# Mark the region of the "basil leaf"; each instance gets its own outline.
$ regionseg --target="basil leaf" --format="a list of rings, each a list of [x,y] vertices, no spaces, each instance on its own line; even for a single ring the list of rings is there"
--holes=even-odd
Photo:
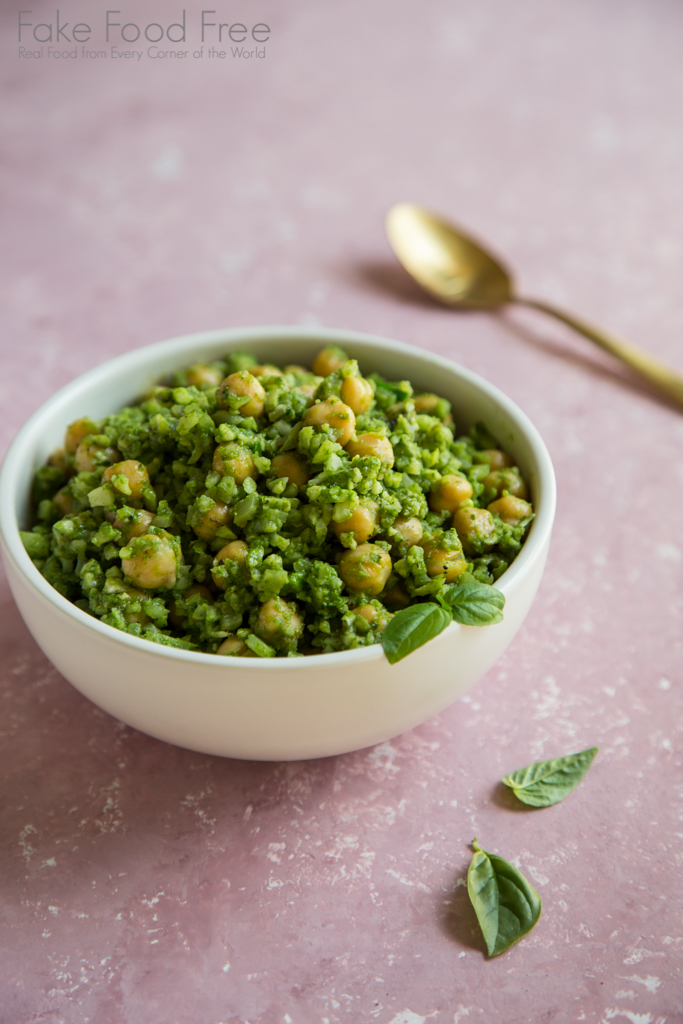
[[[397,396],[403,399],[410,397],[413,393],[412,385],[407,381],[393,382],[385,380],[378,373],[371,373],[370,376],[374,381],[378,388],[383,388]]]
[[[444,630],[452,620],[451,613],[434,602],[428,602],[411,606],[399,611],[392,617],[382,635],[382,646],[391,665],[402,659],[432,639]]]
[[[559,758],[534,763],[504,777],[502,782],[512,789],[516,797],[525,804],[536,807],[546,807],[560,802],[578,785],[590,767],[599,749],[595,747]]]
[[[500,591],[489,585],[476,582],[467,582],[459,586],[454,587],[448,594],[447,599],[450,605],[453,617],[458,622],[464,625],[475,626],[481,626],[498,623],[503,620],[503,610],[505,603],[505,597]]]
[[[467,882],[468,894],[478,918],[489,956],[495,956],[505,951],[531,931],[541,916],[542,903],[539,895],[517,868],[501,857],[482,850],[475,839],[472,844],[475,852],[468,871]]]

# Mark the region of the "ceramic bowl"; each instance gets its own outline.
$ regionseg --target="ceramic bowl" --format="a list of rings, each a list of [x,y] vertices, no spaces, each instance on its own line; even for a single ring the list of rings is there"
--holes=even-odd
[[[511,400],[477,375],[438,356],[394,341],[343,330],[267,327],[206,332],[177,338],[130,352],[84,374],[57,393],[34,414],[12,443],[0,473],[0,539],[10,586],[28,628],[47,657],[78,690],[111,715],[152,736],[197,751],[243,759],[290,760],[336,755],[385,741],[417,725],[449,706],[485,674],[513,639],[528,612],[542,576],[550,540],[555,507],[555,483],[551,459],[535,427]],[[503,622],[489,627],[467,627],[453,623],[440,636],[392,667],[379,646],[297,659],[234,659],[164,647],[120,632],[81,611],[50,586],[30,561],[17,532],[28,524],[30,483],[35,470],[61,442],[66,425],[83,415],[98,419],[133,401],[168,372],[201,359],[214,359],[232,350],[250,350],[261,362],[310,364],[315,352],[330,342],[344,347],[366,372],[377,371],[391,379],[409,379],[418,390],[437,392],[451,400],[458,431],[481,419],[516,460],[529,483],[537,514],[521,553],[496,584],[507,598]]]

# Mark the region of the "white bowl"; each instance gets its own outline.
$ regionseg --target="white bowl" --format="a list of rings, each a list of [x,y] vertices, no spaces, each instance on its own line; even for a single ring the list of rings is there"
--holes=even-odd
[[[197,751],[243,759],[286,760],[333,756],[384,741],[425,721],[455,701],[487,671],[513,639],[529,610],[545,566],[555,509],[555,476],[547,449],[532,424],[510,399],[478,376],[436,355],[391,340],[340,330],[265,327],[207,332],[181,337],[130,352],[88,372],[58,392],[33,415],[11,444],[0,474],[0,539],[10,586],[28,628],[47,657],[72,684],[97,705],[128,724],[155,737]],[[78,609],[48,584],[25,553],[18,531],[28,523],[30,486],[34,472],[60,443],[66,426],[81,415],[99,419],[130,403],[161,377],[196,360],[217,358],[232,350],[250,350],[264,363],[309,363],[320,348],[331,343],[342,345],[367,373],[375,370],[391,379],[409,379],[417,389],[436,392],[450,399],[459,432],[481,418],[515,459],[530,484],[536,515],[521,553],[496,584],[507,597],[503,622],[490,627],[467,627],[453,623],[440,636],[392,667],[380,645],[298,659],[232,659],[160,646],[116,630]]]

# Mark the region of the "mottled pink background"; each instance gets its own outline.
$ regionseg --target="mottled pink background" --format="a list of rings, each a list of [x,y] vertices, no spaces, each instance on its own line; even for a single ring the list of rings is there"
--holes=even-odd
[[[394,265],[382,232],[383,213],[398,199],[420,201],[460,220],[508,256],[527,292],[559,301],[683,368],[683,60],[683,7],[675,0],[431,0],[246,0],[213,2],[221,20],[270,23],[273,35],[262,60],[114,61],[19,60],[16,33],[18,8],[32,8],[34,20],[54,20],[56,3],[5,1],[2,12],[3,218],[1,442],[3,449],[30,412],[75,375],[122,351],[185,332],[251,323],[323,324],[385,334],[451,357],[499,385],[532,417],[548,444],[558,472],[559,510],[548,570],[532,613],[511,649],[469,696],[424,726],[377,748],[322,761],[286,764],[243,763],[186,752],[136,733],[92,706],[55,672],[28,635],[3,581],[0,593],[3,788],[0,866],[3,915],[0,991],[1,1024],[537,1024],[672,1024],[683,1021],[681,689],[683,418],[595,349],[537,314],[457,315],[425,300]],[[529,938],[502,957],[487,962],[463,884],[473,836],[520,865],[544,898],[543,919]],[[588,779],[563,805],[537,812],[516,809],[497,782],[503,774],[531,761],[597,744],[602,748]],[[139,22],[177,20],[182,3],[120,0],[122,15]],[[103,22],[106,0],[60,0],[61,20]],[[202,2],[184,0],[194,37]]]

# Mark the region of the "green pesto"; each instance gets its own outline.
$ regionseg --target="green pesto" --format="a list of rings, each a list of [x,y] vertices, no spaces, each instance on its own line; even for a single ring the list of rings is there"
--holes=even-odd
[[[323,379],[296,366],[279,375],[262,371],[257,379],[266,394],[259,419],[241,413],[250,398],[231,394],[224,379],[235,373],[248,383],[258,362],[250,353],[232,353],[224,359],[178,371],[135,404],[92,424],[92,433],[82,440],[93,468],[78,473],[74,454],[61,451],[36,473],[32,493],[34,526],[22,536],[27,552],[47,580],[78,607],[111,626],[156,643],[215,654],[227,637],[243,657],[279,657],[334,652],[375,644],[398,606],[447,597],[454,584],[428,574],[424,551],[463,552],[451,511],[431,511],[429,501],[443,475],[462,475],[473,488],[468,505],[479,510],[524,486],[516,466],[493,473],[484,450],[500,447],[483,423],[456,437],[448,401],[436,395],[428,412],[417,413],[410,382],[389,382],[374,372],[367,375],[374,395],[370,408],[355,417],[355,435],[374,434],[392,443],[393,465],[369,454],[350,457],[330,425],[303,425],[313,386],[315,403],[339,396],[345,378],[360,375],[358,363],[341,352],[345,365]],[[487,526],[465,539],[466,579],[492,586],[518,554],[533,513],[512,525],[493,512]],[[358,507],[374,510],[375,521],[366,562],[349,562],[348,587],[340,573],[340,560],[358,547],[352,531],[336,535],[334,525],[347,521]],[[298,459],[309,479],[301,488],[270,468],[273,456],[287,452]],[[380,594],[358,589],[368,578],[368,566],[389,564],[392,570]],[[397,517],[418,519],[424,532],[419,544],[408,546],[394,525]],[[134,499],[122,462],[142,462],[150,478]],[[233,541],[243,541],[241,561],[219,552]],[[114,463],[117,471],[105,482],[103,472]],[[217,383],[189,383],[202,376]]]

